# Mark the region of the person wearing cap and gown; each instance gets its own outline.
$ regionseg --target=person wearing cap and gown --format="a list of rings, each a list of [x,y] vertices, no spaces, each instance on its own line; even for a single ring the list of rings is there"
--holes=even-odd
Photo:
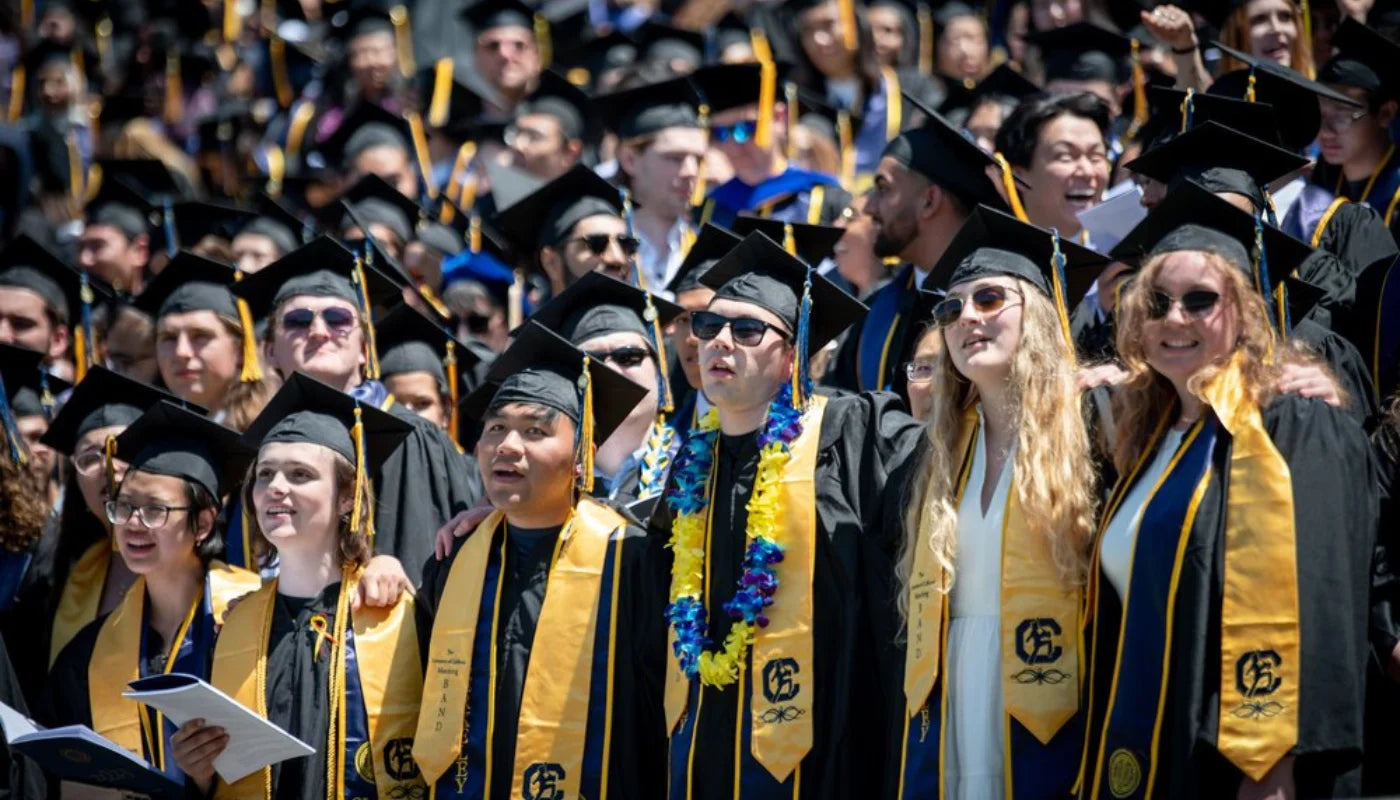
[[[869,600],[861,587],[862,540],[897,509],[881,497],[891,471],[908,456],[918,437],[918,426],[892,394],[814,395],[805,367],[806,359],[859,319],[866,308],[761,233],[751,233],[700,278],[716,292],[706,311],[692,313],[691,328],[701,340],[700,376],[711,406],[672,467],[667,504],[652,517],[652,536],[669,537],[673,553],[666,703],[670,757],[668,797],[720,798],[745,797],[846,797],[870,786],[882,757],[886,726],[876,676],[874,631],[865,619]]]
[[[1088,22],[1079,23],[1039,32],[1028,37],[1028,41],[1039,48],[1044,64],[1043,87],[1047,93],[1057,94],[1087,92],[1101,99],[1109,108],[1109,120],[1118,120],[1105,135],[1110,169],[1122,157],[1126,144],[1132,137],[1127,135],[1147,122],[1149,111],[1145,97],[1146,75],[1136,58],[1137,40]],[[1120,92],[1124,75],[1130,72],[1132,80],[1131,107],[1121,109]]]
[[[852,391],[895,391],[907,400],[905,368],[919,336],[921,324],[928,318],[929,300],[920,294],[928,275],[972,210],[980,203],[1004,210],[1007,204],[986,172],[998,163],[937,113],[925,108],[926,118],[924,125],[904,132],[887,146],[878,166],[873,190],[867,197],[866,210],[877,226],[875,253],[881,257],[896,257],[904,264],[890,282],[869,298],[870,312],[843,342],[828,383]]]
[[[384,274],[378,264],[366,264],[340,244],[323,235],[259,272],[246,277],[234,286],[235,295],[246,299],[253,313],[270,319],[263,353],[266,367],[287,378],[299,370],[350,394],[363,405],[376,407],[410,424],[411,432],[403,444],[370,470],[376,495],[374,553],[397,559],[411,584],[417,585],[417,572],[433,547],[431,532],[458,511],[473,506],[481,492],[472,458],[460,453],[446,432],[397,403],[379,379],[379,363],[368,318],[374,304],[396,304],[403,294],[399,285]]]
[[[0,343],[0,380],[4,380],[4,401],[8,410],[6,419],[8,456],[25,468],[32,481],[32,486],[40,491],[46,508],[57,500],[58,488],[57,455],[53,449],[41,443],[40,439],[47,430],[57,404],[56,397],[71,387],[70,383],[49,374],[42,365],[44,354],[27,348]],[[14,595],[0,586],[0,602]]]
[[[541,186],[497,213],[493,223],[518,254],[533,253],[534,257],[526,260],[538,263],[549,283],[551,294],[558,294],[581,277],[596,270],[625,281],[633,280],[633,259],[639,244],[628,232],[620,191],[585,166],[576,165],[563,175]]]
[[[302,243],[306,225],[299,217],[270,196],[261,193],[253,200],[257,216],[238,229],[231,239],[231,248],[236,268],[245,274],[250,274],[263,268],[295,249]]]
[[[704,395],[700,373],[699,354],[701,343],[694,333],[691,323],[693,313],[706,310],[715,290],[701,282],[703,275],[742,240],[725,228],[707,222],[703,227],[666,290],[684,311],[673,319],[668,334],[675,363],[670,371],[671,389],[675,410],[672,416],[677,433],[685,438],[711,408]]]
[[[6,323],[0,327],[0,343],[20,346],[43,353],[45,362],[50,365],[61,364],[71,353],[79,374],[92,363],[97,351],[90,322],[92,307],[99,299],[110,297],[112,292],[103,282],[67,264],[28,235],[20,233],[0,251],[0,318]]]
[[[648,390],[609,438],[598,440],[598,450],[593,460],[595,496],[622,503],[659,497],[665,487],[669,466],[680,442],[671,394],[664,332],[683,311],[679,305],[600,273],[590,273],[535,311],[530,319],[563,337],[597,363],[606,364]]]
[[[1108,258],[1000,211],[978,206],[935,266],[930,280],[949,289],[933,311],[943,343],[935,357],[926,435],[913,456],[890,477],[888,492],[904,513],[890,514],[865,567],[879,640],[880,680],[890,705],[883,796],[899,798],[1067,798],[1075,779],[1083,736],[1079,677],[1088,658],[1081,646],[1083,586],[1098,497],[1091,434],[1085,423],[1067,308],[1094,280]]]
[[[516,106],[514,119],[505,132],[512,165],[542,180],[553,180],[577,164],[591,165],[596,162],[596,145],[601,136],[593,119],[592,101],[585,93],[557,72],[546,70],[538,76],[535,88]]]
[[[280,573],[229,611],[213,651],[210,683],[243,705],[316,749],[316,754],[267,766],[231,784],[214,775],[213,761],[230,743],[223,731],[194,720],[183,725],[171,742],[176,763],[206,796],[246,798],[387,798],[423,796],[425,789],[411,754],[422,684],[414,599],[407,592],[386,608],[354,602],[371,553],[374,493],[369,477],[413,432],[410,424],[301,373],[293,373],[243,437],[257,452],[242,494],[256,525],[258,550],[276,550]]]
[[[634,234],[638,240],[637,267],[648,289],[659,290],[673,279],[698,233],[689,216],[696,197],[703,197],[705,181],[702,167],[709,142],[706,113],[702,113],[703,102],[691,80],[682,77],[616,92],[594,98],[609,127],[618,137],[618,181],[631,192],[634,209]]]
[[[938,110],[950,122],[968,131],[979,146],[988,152],[994,151],[997,132],[1018,104],[1024,99],[1043,93],[1040,87],[1007,63],[1002,63],[986,75],[963,98],[950,98]]]
[[[449,557],[429,562],[419,596],[420,636],[428,642],[425,687],[414,754],[437,798],[489,800],[524,797],[661,797],[666,773],[661,693],[666,645],[664,622],[666,555],[660,539],[649,535],[629,514],[590,496],[594,442],[607,439],[648,391],[536,323],[528,322],[488,373],[488,381],[466,399],[467,410],[484,425],[476,450],[494,512],[464,538],[455,539]]]
[[[1281,792],[1298,797],[1352,796],[1358,793],[1355,771],[1361,759],[1371,564],[1378,510],[1376,471],[1365,433],[1343,412],[1317,400],[1269,391],[1263,384],[1298,353],[1281,346],[1263,299],[1253,289],[1257,267],[1236,233],[1216,229],[1208,208],[1190,217],[1163,204],[1153,211],[1114,250],[1113,257],[1143,266],[1120,300],[1118,351],[1131,373],[1116,395],[1114,466],[1120,477],[1102,512],[1087,589],[1093,646],[1086,688],[1089,718],[1080,797],[1236,797]],[[1189,351],[1174,353],[1155,340],[1193,339]]]
[[[832,224],[849,202],[850,194],[840,186],[837,176],[789,167],[782,154],[777,129],[783,125],[787,106],[779,91],[782,68],[770,61],[765,62],[704,67],[690,76],[709,105],[712,145],[725,154],[736,172],[733,178],[709,190],[698,221],[727,225],[740,213],[748,212],[785,221]]]
[[[122,291],[136,293],[141,290],[155,241],[151,238],[148,215],[153,211],[139,191],[115,177],[105,176],[96,196],[87,203],[84,213],[85,224],[79,242],[78,266]]]
[[[325,163],[325,168],[336,173],[338,185],[345,187],[347,196],[358,185],[363,193],[370,184],[364,184],[365,179],[374,176],[406,198],[417,198],[420,192],[420,173],[414,159],[413,136],[410,124],[402,117],[373,104],[362,103],[355,108],[333,135],[317,147],[317,154]],[[370,195],[357,193],[352,199],[361,200]]]
[[[401,258],[404,248],[412,238],[424,214],[420,206],[412,199],[378,176],[372,174],[363,176],[344,193],[338,202],[327,206],[322,213],[330,229],[336,231],[342,241],[353,242],[372,237],[380,248],[396,259]]]
[[[218,522],[222,497],[233,487],[250,459],[252,449],[240,441],[238,433],[173,404],[161,403],[151,407],[115,439],[115,453],[129,464],[107,510],[121,558],[138,578],[112,612],[85,626],[59,654],[49,676],[42,715],[49,725],[81,724],[145,760],[178,783],[185,779],[171,754],[170,739],[177,727],[157,711],[121,697],[129,681],[174,672],[208,678],[215,636],[231,601],[260,588],[259,575],[217,561],[224,548]]]
[[[460,442],[458,400],[464,376],[473,370],[479,359],[477,353],[446,331],[435,321],[407,305],[400,305],[383,317],[376,325],[377,343],[381,349],[380,364],[381,380],[400,404],[447,432],[454,442]]]
[[[481,0],[463,9],[461,15],[470,24],[474,72],[482,78],[495,96],[485,99],[487,121],[506,122],[513,117],[515,108],[533,88],[542,70],[549,66],[545,61],[540,33],[547,22],[519,0]]]

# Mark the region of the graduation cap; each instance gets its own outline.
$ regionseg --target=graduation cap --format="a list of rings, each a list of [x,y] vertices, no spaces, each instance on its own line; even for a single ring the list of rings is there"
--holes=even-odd
[[[260,192],[253,200],[254,217],[236,231],[235,236],[245,234],[265,236],[272,241],[280,256],[292,251],[302,243],[302,235],[306,228],[306,223],[296,214],[265,193]]]
[[[1105,81],[1117,83],[1122,73],[1122,63],[1132,52],[1131,40],[1121,34],[1087,22],[1080,22],[1068,26],[1035,33],[1028,37],[1028,41],[1041,49],[1045,63],[1046,80]]]
[[[1274,106],[1266,102],[1252,102],[1221,95],[1207,94],[1161,86],[1153,86],[1146,89],[1152,113],[1153,136],[1174,136],[1202,123],[1214,122],[1272,145],[1280,144],[1278,115]]]
[[[720,62],[725,50],[735,46],[741,46],[752,50],[752,33],[749,25],[743,18],[731,10],[726,12],[720,19],[707,28],[707,33],[709,56],[708,61]]]
[[[198,201],[183,201],[173,205],[174,224],[179,246],[192,247],[209,235],[231,240],[236,233],[255,219],[256,213],[236,206]]]
[[[624,141],[653,134],[664,129],[676,127],[707,128],[708,120],[701,110],[704,102],[695,85],[684,76],[595,97],[593,101],[609,129],[613,131]]]
[[[0,402],[7,401],[9,409],[15,417],[42,416],[46,418],[51,417],[56,397],[72,385],[62,379],[49,374],[43,366],[45,353],[13,345],[0,343],[0,380],[3,391]]]
[[[370,404],[363,404],[350,396],[301,372],[291,374],[260,414],[250,423],[243,435],[244,441],[258,448],[270,443],[308,443],[326,447],[345,459],[356,468],[350,526],[352,531],[364,531],[373,540],[373,514],[361,505],[364,484],[396,450],[413,430],[411,424]]]
[[[712,115],[726,110],[761,103],[763,88],[762,64],[757,62],[736,64],[722,64],[703,67],[689,76],[700,91]],[[774,76],[774,93],[783,82],[790,65],[776,62]]]
[[[584,37],[579,43],[559,52],[554,60],[553,67],[561,72],[574,84],[585,88],[596,84],[599,79],[608,72],[632,66],[637,61],[638,49],[635,41],[621,30],[613,30],[600,36]]]
[[[153,200],[182,198],[186,193],[173,172],[157,159],[126,159],[110,158],[97,160],[96,164],[100,169],[103,182],[117,180],[126,182],[134,189]]]
[[[1362,103],[1292,69],[1229,47],[1217,41],[1210,45],[1249,67],[1223,74],[1209,87],[1208,94],[1266,103],[1286,112],[1279,114],[1280,135],[1285,145],[1294,150],[1304,149],[1314,141],[1320,127],[1320,111],[1316,98],[1324,98],[1351,107],[1360,107]]]
[[[338,208],[334,204],[325,210],[328,215],[335,214],[339,216],[339,227],[342,232],[352,227],[359,227],[366,237],[370,234],[367,225],[378,223],[389,229],[405,244],[410,240],[425,214],[417,202],[403,194],[376,174],[371,173],[365,175],[343,194]]]
[[[702,227],[698,235],[683,259],[670,283],[664,288],[674,296],[684,292],[702,288],[709,288],[702,283],[703,276],[716,262],[741,242],[743,238],[720,226],[707,222]]]
[[[459,425],[458,416],[460,373],[475,366],[480,360],[477,354],[434,321],[406,304],[400,304],[377,323],[377,336],[380,349],[380,370],[382,379],[413,372],[424,372],[433,376],[441,393],[449,400],[449,434],[456,441]]]
[[[593,121],[593,110],[592,101],[587,94],[557,72],[546,70],[539,75],[536,87],[515,111],[516,118],[526,114],[547,115],[557,119],[564,140],[582,140],[590,145],[597,135]]]
[[[234,294],[245,299],[259,317],[266,316],[288,299],[298,296],[333,297],[355,304],[366,314],[365,302],[389,304],[399,296],[400,286],[377,268],[361,264],[353,252],[329,236],[322,235],[273,262],[263,269],[245,277],[233,287]]]
[[[924,114],[926,119],[923,125],[904,131],[885,146],[882,157],[891,157],[905,168],[922,175],[932,182],[973,203],[1005,209],[1006,203],[986,173],[987,167],[998,168],[998,162],[949,121],[908,93],[904,93],[904,99]],[[1009,169],[1003,169],[1002,173],[1009,192],[1015,198],[1014,187],[1016,182],[1024,183],[1011,176]]]
[[[1400,45],[1391,41],[1373,29],[1349,16],[1345,16],[1330,40],[1338,53],[1318,71],[1318,79],[1321,83],[1359,88],[1379,99],[1395,99],[1400,91]]]
[[[1265,196],[1269,183],[1306,166],[1310,160],[1291,151],[1212,121],[1199,124],[1161,144],[1148,150],[1136,159],[1123,165],[1127,169],[1170,185],[1190,179],[1216,192],[1234,192],[1250,198],[1256,209],[1263,210],[1268,206]]]
[[[955,285],[989,276],[1007,276],[1027,281],[1050,297],[1055,304],[1068,347],[1074,347],[1069,325],[1068,313],[1088,291],[1102,270],[1110,261],[1108,257],[1063,238],[1049,230],[1022,221],[1000,210],[980,205],[962,226],[928,276],[925,285],[943,290]]]
[[[1045,92],[1040,86],[1028,78],[1008,62],[1003,62],[984,77],[972,90],[974,100],[990,97],[1002,97],[1019,100]]]
[[[139,418],[146,409],[163,401],[168,401],[185,407],[197,413],[204,413],[205,409],[195,404],[185,402],[150,385],[133,380],[100,366],[94,366],[73,388],[67,399],[54,417],[40,441],[61,453],[71,456],[76,449],[79,439],[92,431],[109,427],[125,427]]]
[[[856,176],[856,153],[855,138],[863,123],[860,116],[846,109],[835,107],[826,102],[824,97],[788,82],[784,88],[789,128],[787,141],[789,159],[795,155],[796,139],[790,127],[799,124],[828,139],[834,145],[839,163],[839,175],[843,186],[852,186]]]
[[[454,255],[462,250],[464,246],[464,240],[457,228],[437,222],[433,222],[421,226],[414,237],[414,241],[421,243],[445,256]]]
[[[833,226],[793,223],[750,215],[738,215],[732,226],[733,233],[743,237],[755,231],[761,232],[774,241],[782,243],[785,249],[808,264],[817,265],[832,256],[835,246],[845,234],[845,229]]]
[[[479,217],[469,217],[468,247],[455,254],[447,257],[442,264],[444,288],[460,281],[470,281],[480,284],[500,306],[510,305],[512,298],[511,288],[516,284],[516,274],[512,266],[515,260],[508,247],[503,243],[480,222]],[[525,315],[523,291],[518,301],[520,308],[512,310],[513,318],[523,320]]]
[[[631,36],[639,42],[642,61],[664,64],[670,66],[679,61],[688,65],[692,70],[701,67],[705,62],[705,35],[699,32],[687,30],[653,20],[649,20],[633,31]]]
[[[330,32],[335,38],[347,43],[355,38],[376,33],[394,33],[396,27],[391,17],[390,11],[379,3],[373,2],[363,2],[351,7],[342,13],[338,13],[332,18]]]
[[[221,316],[238,319],[241,330],[243,364],[239,379],[245,382],[254,382],[262,379],[254,320],[246,301],[232,293],[232,286],[240,279],[239,272],[230,266],[182,250],[175,255],[165,269],[155,276],[135,299],[132,305],[157,320],[169,314],[209,311]]]
[[[184,479],[200,486],[218,501],[237,484],[256,452],[237,432],[176,404],[162,401],[152,406],[116,437],[113,455],[127,462],[128,469]]]
[[[112,291],[102,282],[69,265],[29,235],[20,233],[0,251],[0,288],[13,288],[26,289],[38,294],[62,323],[73,323],[82,316],[84,285],[88,287],[91,297],[85,302],[89,304],[113,297]]]
[[[588,217],[599,215],[621,216],[622,203],[618,190],[592,170],[580,163],[559,177],[545,184],[507,208],[498,211],[495,222],[497,227],[518,249],[537,249],[556,245],[563,240],[578,222]]]
[[[483,384],[465,398],[465,410],[476,419],[483,421],[491,408],[513,403],[540,405],[556,410],[573,420],[577,427],[576,442],[577,459],[583,468],[580,475],[582,492],[592,491],[594,444],[604,442],[647,394],[646,390],[607,365],[595,362],[567,341],[537,322],[529,321],[519,329],[512,343],[493,363]]]
[[[496,28],[511,27],[523,28],[534,32],[538,23],[535,11],[519,0],[478,0],[460,12],[460,16],[469,22],[477,34]]]
[[[84,215],[87,224],[114,227],[130,239],[148,233],[150,225],[160,221],[159,216],[152,220],[153,207],[138,189],[120,179],[104,177],[96,193],[86,202]]]
[[[444,57],[435,62],[433,66],[421,69],[417,75],[416,84],[425,122],[431,127],[443,130],[453,136],[468,137],[476,119],[482,114],[485,104],[481,86],[470,86],[456,78],[454,58]]]
[[[531,319],[557,333],[576,347],[593,338],[617,332],[631,332],[652,339],[652,327],[648,309],[652,307],[662,328],[684,312],[683,308],[658,296],[648,297],[649,293],[635,286],[599,272],[590,272],[535,311]]]
[[[413,136],[409,123],[401,116],[388,111],[373,102],[361,101],[344,117],[341,123],[328,138],[315,147],[315,151],[324,167],[334,170],[342,169],[348,165],[359,155],[369,149],[379,147],[392,147],[411,154],[413,150],[412,140]]]

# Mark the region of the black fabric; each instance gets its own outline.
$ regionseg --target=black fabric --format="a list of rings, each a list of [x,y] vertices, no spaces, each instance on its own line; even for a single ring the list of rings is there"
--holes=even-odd
[[[898,316],[889,327],[875,333],[879,336],[889,336],[891,344],[885,367],[885,374],[879,377],[879,386],[886,386],[908,406],[908,384],[904,365],[911,360],[918,342],[930,324],[935,295],[914,285],[914,267],[905,264],[894,277],[869,297],[871,306],[880,302],[878,294],[888,292],[898,294]],[[861,391],[862,384],[859,373],[859,354],[865,331],[865,325],[857,325],[849,331],[842,342],[833,367],[824,382],[831,386],[851,392]]]
[[[365,468],[372,472],[391,457],[410,432],[409,427],[383,410],[367,404],[361,404],[351,397],[303,373],[292,374],[259,414],[248,426],[243,435],[244,440],[256,448],[268,443],[309,443],[327,447],[353,464],[357,463],[353,426],[362,425]]]
[[[27,234],[19,234],[0,251],[0,288],[9,287],[27,289],[39,295],[62,323],[79,321],[82,304],[82,274]],[[94,294],[94,301],[111,297],[111,290],[99,280],[90,277],[88,283]]]
[[[673,295],[683,292],[706,287],[701,281],[704,273],[741,241],[741,238],[724,228],[707,222],[703,226],[672,280],[665,288]]]
[[[0,771],[0,799],[15,798],[19,800],[42,800],[50,795],[45,775],[34,761],[12,750],[4,740],[0,738],[0,764],[6,765]],[[25,714],[29,713],[26,699],[15,670],[11,664],[6,642],[0,638],[0,701]],[[28,642],[15,644],[27,648],[33,645]]]
[[[105,427],[128,425],[141,416],[145,409],[163,401],[175,403],[201,414],[205,409],[195,404],[188,403],[151,386],[129,379],[100,366],[90,369],[84,379],[76,385],[66,401],[55,416],[41,440],[45,444],[66,455],[72,455],[78,440],[91,431]]]
[[[991,155],[983,151],[956,126],[924,104],[919,98],[905,90],[903,99],[926,116],[921,126],[904,131],[885,146],[882,157],[892,158],[902,166],[955,193],[964,202],[984,204],[1001,210],[1008,210],[1007,203],[985,171],[997,166]]]
[[[252,447],[241,441],[237,432],[172,403],[162,402],[150,408],[116,438],[116,456],[128,462],[128,469],[185,479],[202,487],[214,498],[222,498],[243,475],[254,453]]]
[[[537,310],[531,319],[551,329],[577,346],[590,339],[616,332],[633,332],[649,339],[652,333],[648,309],[648,293],[640,288],[596,271],[585,275]],[[660,296],[650,296],[651,307],[663,329],[685,310]]]
[[[1025,280],[1053,298],[1052,276],[1056,268],[1054,254],[1058,242],[1058,251],[1065,258],[1063,263],[1065,302],[1072,307],[1086,293],[1109,260],[1106,256],[1053,234],[1048,230],[1029,224],[995,208],[978,207],[958,231],[930,272],[927,281],[934,290],[944,291],[955,285],[991,275],[1009,276]]]
[[[293,598],[279,593],[275,599],[266,654],[266,704],[269,721],[317,750],[313,756],[290,759],[272,766],[273,799],[279,800],[326,797],[326,753],[329,728],[329,673],[331,649],[325,641],[317,648],[321,635],[311,627],[311,616],[324,616],[326,632],[334,630],[340,581],[327,586],[316,598]],[[321,657],[314,655],[319,648]]]
[[[258,272],[247,276],[233,287],[234,294],[246,299],[253,313],[260,317],[269,314],[285,301],[297,296],[334,297],[359,306],[359,294],[351,280],[357,269],[355,255],[335,239],[323,235],[287,254]],[[364,269],[370,301],[391,305],[400,298],[399,285],[373,265],[366,264]]]
[[[518,250],[526,250],[557,246],[567,237],[578,222],[588,217],[602,215],[618,217],[622,212],[622,202],[618,190],[586,166],[578,164],[558,178],[534,189],[526,196],[497,213],[496,222],[499,229]]]
[[[624,140],[645,136],[672,127],[703,128],[704,124],[699,113],[701,99],[693,83],[686,76],[599,96],[594,100],[608,127]]]
[[[45,393],[49,395],[48,402],[53,403],[53,398],[71,385],[56,377],[47,375],[42,366],[43,353],[8,344],[0,344],[0,375],[10,407],[16,417],[37,416],[47,417],[50,412],[44,406]]]
[[[236,278],[236,271],[231,267],[183,250],[175,255],[165,269],[149,281],[134,302],[135,307],[156,319],[171,314],[205,310],[236,319],[238,315],[236,304],[230,289]]]

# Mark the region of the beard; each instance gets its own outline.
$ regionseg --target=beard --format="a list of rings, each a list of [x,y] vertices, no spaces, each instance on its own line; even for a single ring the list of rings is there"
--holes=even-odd
[[[873,244],[875,255],[881,258],[900,257],[906,248],[913,239],[915,234],[915,230],[903,231],[893,229],[887,225],[882,224]]]

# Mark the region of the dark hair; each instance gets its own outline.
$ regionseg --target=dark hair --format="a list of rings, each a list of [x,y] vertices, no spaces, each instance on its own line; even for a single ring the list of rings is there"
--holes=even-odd
[[[206,489],[188,480],[184,480],[185,492],[185,504],[190,507],[186,514],[188,530],[193,534],[197,534],[197,522],[199,515],[205,511],[211,511],[214,517],[209,533],[204,539],[197,542],[195,546],[195,554],[206,567],[212,559],[224,554],[224,533],[219,524],[221,503]]]
[[[1086,92],[1075,93],[1061,93],[1030,98],[1020,103],[1002,123],[995,140],[996,150],[1002,154],[1011,165],[1026,168],[1030,166],[1042,127],[1064,114],[1088,119],[1097,126],[1102,136],[1107,139],[1111,123],[1110,109],[1101,98]]]
[[[793,12],[785,8],[779,8],[774,10],[785,30],[791,31],[791,42],[792,52],[789,60],[795,65],[788,78],[800,86],[820,94],[825,94],[827,79],[810,59],[802,45],[801,36],[800,15],[811,8],[798,12]],[[866,98],[878,91],[883,79],[881,67],[875,54],[873,34],[864,13],[858,10],[856,15],[858,47],[854,54],[854,70],[860,79]],[[772,41],[776,60],[783,61],[783,54],[779,51],[785,46],[782,42]],[[782,101],[781,86],[778,100]]]
[[[27,468],[18,465],[7,458],[0,458],[0,548],[9,553],[23,553],[41,536],[48,517],[45,487],[39,484]]]
[[[559,417],[564,413],[553,407],[537,403],[527,403],[543,411],[543,422],[546,424],[552,424],[557,421]],[[490,405],[483,416],[483,420],[499,415],[502,409],[507,405],[515,404],[517,401],[510,400]]]
[[[65,477],[62,508],[58,521],[58,529],[54,549],[54,563],[51,585],[54,589],[49,599],[49,609],[50,615],[56,610],[68,577],[73,567],[88,549],[96,543],[109,540],[109,533],[104,520],[90,513],[77,480],[77,471],[65,464]]]

